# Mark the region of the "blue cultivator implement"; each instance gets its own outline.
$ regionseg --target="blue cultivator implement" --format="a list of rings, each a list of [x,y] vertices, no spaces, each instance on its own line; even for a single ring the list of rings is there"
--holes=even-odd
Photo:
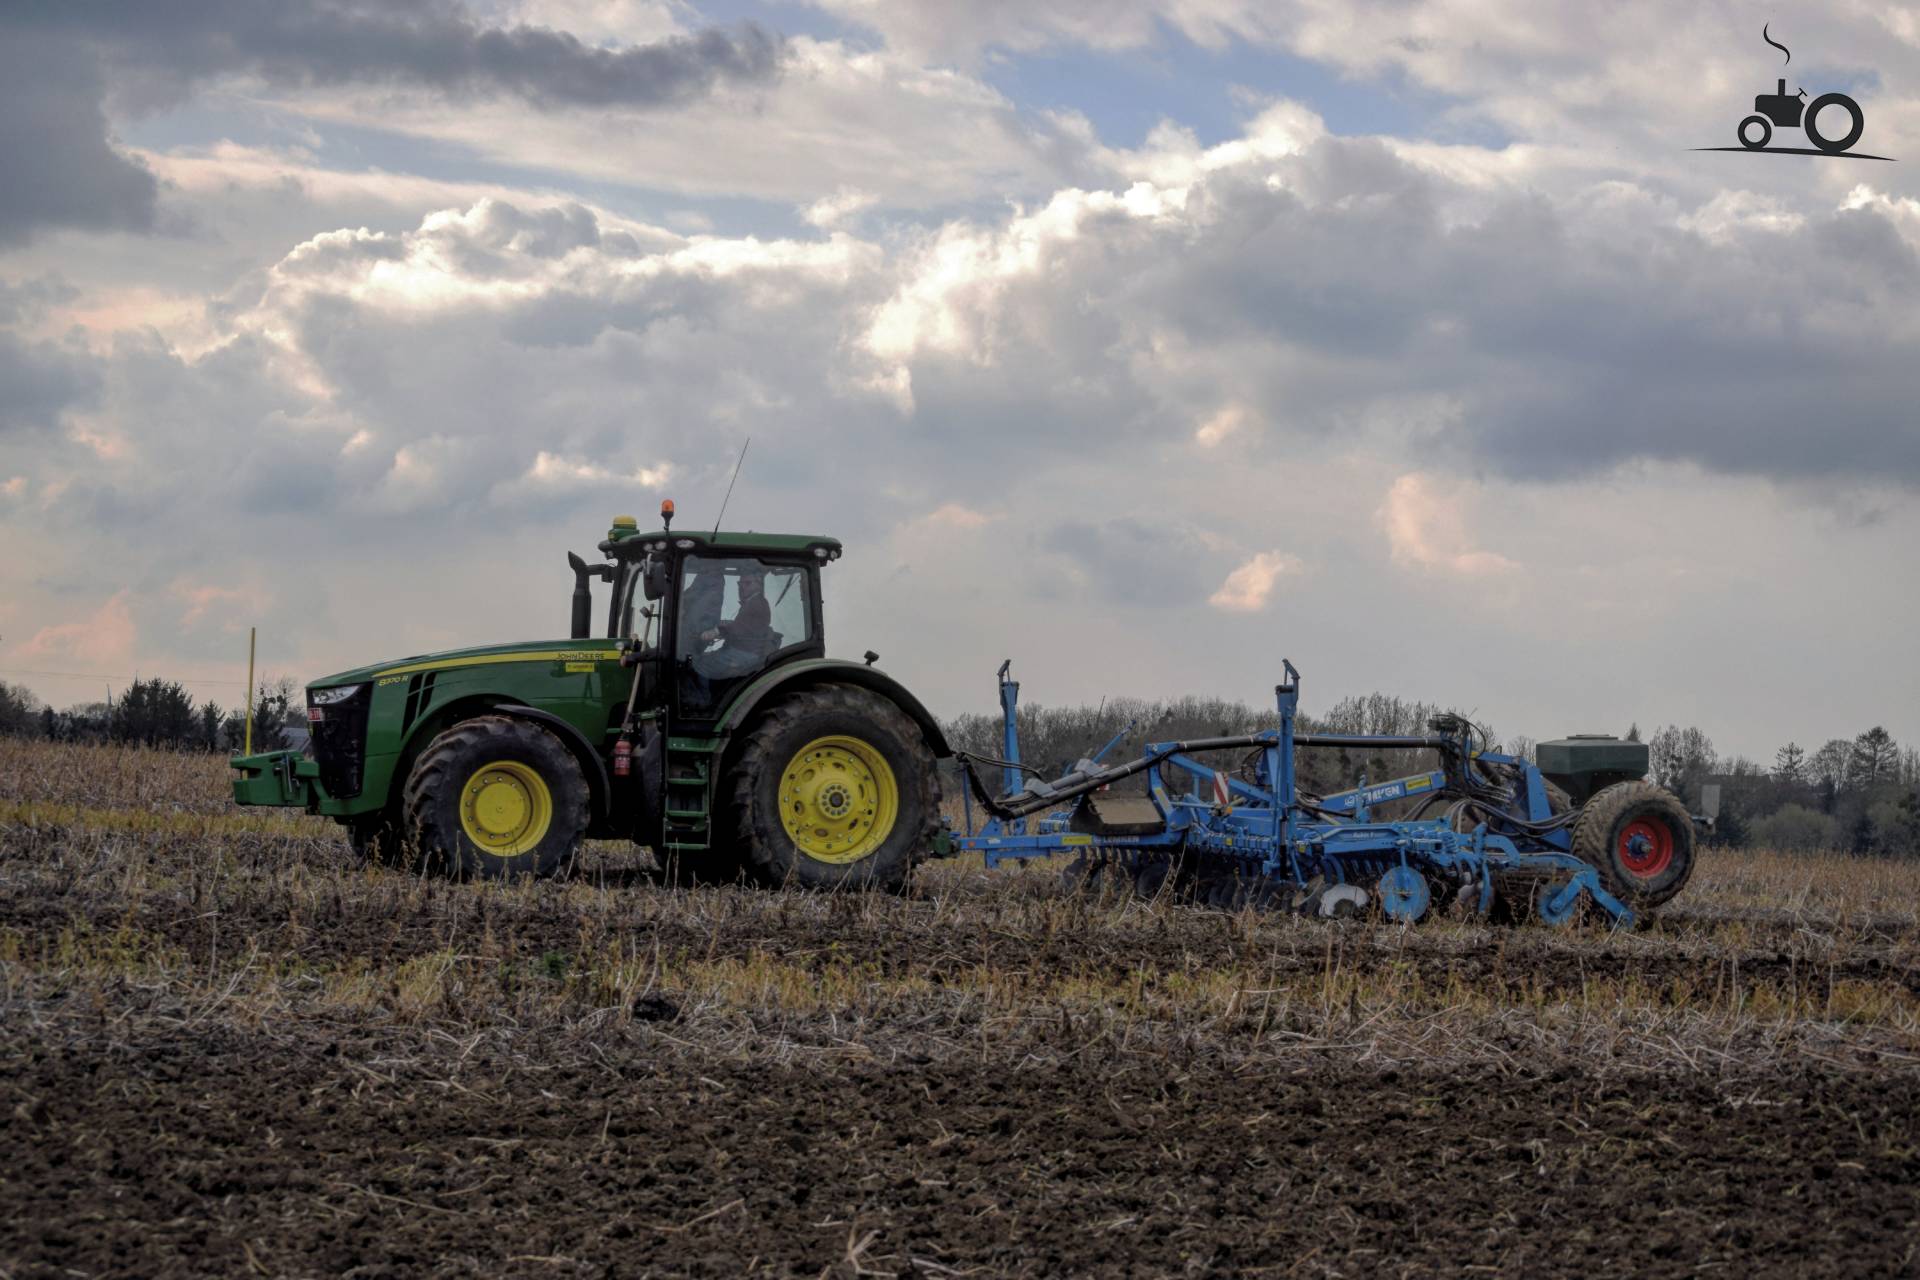
[[[1535,763],[1483,748],[1474,725],[1460,716],[1439,716],[1422,736],[1346,735],[1296,731],[1300,675],[1289,660],[1276,691],[1278,727],[1246,735],[1150,743],[1141,757],[1112,766],[1085,759],[1063,776],[1044,782],[1021,762],[1015,715],[1019,685],[999,670],[1005,758],[960,753],[967,778],[965,833],[951,833],[952,850],[981,852],[988,864],[1076,853],[1072,877],[1119,880],[1145,896],[1163,894],[1218,907],[1258,906],[1338,918],[1376,910],[1391,920],[1413,922],[1455,902],[1492,919],[1563,924],[1585,915],[1631,927],[1681,890],[1693,870],[1694,819],[1673,795],[1646,781],[1648,750],[1642,743],[1589,736],[1539,744]],[[1430,750],[1438,765],[1427,772],[1326,795],[1303,791],[1295,767],[1300,751],[1341,750]],[[994,796],[976,774],[976,763],[1003,770],[1004,790]],[[1113,786],[1143,775],[1144,793],[1121,794]],[[1175,795],[1168,773],[1176,772],[1193,781]],[[1374,810],[1392,807],[1400,816],[1375,819]],[[976,804],[987,814],[976,830]]]

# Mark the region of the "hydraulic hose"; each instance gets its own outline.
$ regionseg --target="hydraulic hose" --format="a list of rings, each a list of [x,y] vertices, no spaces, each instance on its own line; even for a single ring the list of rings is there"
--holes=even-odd
[[[967,774],[972,791],[991,815],[1004,821],[1030,815],[1137,774],[1174,755],[1265,745],[1268,739],[1255,735],[1237,735],[1183,741],[1168,744],[1137,759],[1103,769],[1073,772],[1049,783],[1031,783],[1018,794],[990,798],[971,768],[973,760],[995,763],[986,757],[963,752],[956,754]]]

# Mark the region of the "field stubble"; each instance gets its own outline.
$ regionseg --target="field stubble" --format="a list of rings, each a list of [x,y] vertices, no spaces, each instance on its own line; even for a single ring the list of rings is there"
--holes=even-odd
[[[1442,921],[1417,930],[1201,911],[1110,896],[1065,896],[1048,870],[991,873],[957,862],[930,867],[908,897],[814,896],[652,886],[632,849],[600,846],[568,883],[463,886],[356,865],[330,823],[230,807],[221,762],[202,757],[0,742],[0,1109],[12,1136],[0,1186],[0,1273],[39,1274],[639,1273],[1052,1274],[1065,1270],[1343,1275],[1476,1267],[1529,1272],[1897,1273],[1913,1265],[1920,1196],[1920,865],[1849,858],[1707,853],[1689,891],[1647,932],[1611,935]]]

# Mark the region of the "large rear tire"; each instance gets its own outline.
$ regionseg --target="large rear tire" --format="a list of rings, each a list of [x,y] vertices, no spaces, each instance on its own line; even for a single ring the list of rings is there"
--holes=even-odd
[[[1659,786],[1645,781],[1629,781],[1608,786],[1591,797],[1575,820],[1572,836],[1572,853],[1595,868],[1605,889],[1633,908],[1652,908],[1669,901],[1685,887],[1694,867],[1695,838],[1692,820],[1681,801]]]
[[[458,723],[435,738],[414,764],[403,793],[405,823],[430,865],[456,876],[492,879],[557,875],[572,867],[589,821],[590,791],[577,759],[556,736],[536,724],[504,716],[483,716]]]
[[[899,891],[930,844],[938,824],[935,760],[916,724],[892,702],[875,692],[849,685],[825,684],[791,694],[762,715],[747,736],[733,767],[729,826],[747,868],[767,885],[829,890],[847,888]]]

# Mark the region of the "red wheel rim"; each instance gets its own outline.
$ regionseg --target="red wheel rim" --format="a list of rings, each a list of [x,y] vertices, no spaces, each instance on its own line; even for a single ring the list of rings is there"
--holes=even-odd
[[[1656,877],[1668,869],[1673,860],[1674,846],[1673,834],[1665,823],[1639,819],[1626,825],[1619,834],[1618,853],[1622,865],[1634,876],[1645,879]]]

